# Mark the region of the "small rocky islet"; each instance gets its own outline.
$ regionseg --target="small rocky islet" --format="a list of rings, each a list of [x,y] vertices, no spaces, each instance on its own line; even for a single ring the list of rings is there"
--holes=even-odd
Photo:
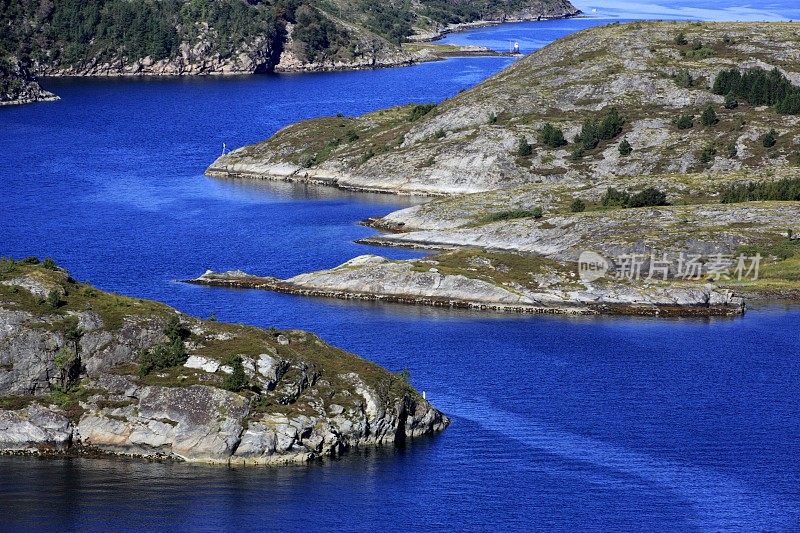
[[[408,371],[392,373],[372,363],[332,347],[308,332],[268,330],[193,318],[159,303],[106,293],[76,281],[51,261],[2,259],[0,263],[0,453],[54,455],[110,455],[224,464],[274,464],[295,463],[339,455],[351,449],[377,445],[395,445],[443,430],[450,421],[410,386]]]
[[[373,256],[357,258],[334,269],[279,280],[237,272],[205,274],[192,282],[210,285],[247,286],[312,295],[527,312],[653,314],[658,316],[743,313],[745,301],[795,300],[800,294],[800,73],[800,23],[725,23],[637,22],[591,28],[552,43],[469,90],[439,104],[405,106],[375,111],[359,117],[325,117],[288,126],[266,141],[232,151],[213,161],[206,174],[220,178],[281,180],[334,186],[349,190],[431,196],[429,201],[367,222],[384,233],[361,241],[366,244],[430,249],[435,253],[424,260],[395,261]],[[608,274],[599,279],[580,277],[581,256],[588,251],[605,260]],[[697,276],[681,276],[689,257],[698,262]],[[635,257],[642,275],[634,277],[625,269]],[[657,262],[664,276],[651,276]],[[750,276],[742,276],[746,260]]]

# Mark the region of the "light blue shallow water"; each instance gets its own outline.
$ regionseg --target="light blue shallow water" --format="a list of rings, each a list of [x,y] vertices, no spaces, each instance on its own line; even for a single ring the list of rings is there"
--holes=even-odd
[[[259,140],[294,120],[339,112],[354,114],[398,103],[441,100],[508,65],[510,59],[474,58],[371,72],[192,80],[58,80],[45,83],[62,101],[0,110],[0,254],[52,256],[79,277],[111,291],[158,299],[198,316],[218,315],[219,320],[311,329],[327,340],[393,369],[411,368],[413,382],[454,419],[451,427],[439,437],[416,442],[404,450],[375,450],[308,467],[231,469],[142,462],[0,458],[0,530],[43,529],[67,530],[216,529],[240,530],[551,529],[584,530],[786,530],[800,528],[800,349],[795,336],[800,324],[800,309],[761,309],[735,320],[568,319],[483,315],[399,306],[309,299],[264,292],[211,289],[173,282],[206,270],[237,268],[278,277],[334,265],[365,252],[408,258],[416,252],[358,246],[351,241],[372,233],[355,222],[396,209],[405,200],[278,184],[249,184],[208,179],[201,172],[222,148]],[[567,32],[587,25],[587,21],[553,21]],[[479,42],[504,41],[505,26]],[[514,30],[525,42],[538,43],[539,36]]]

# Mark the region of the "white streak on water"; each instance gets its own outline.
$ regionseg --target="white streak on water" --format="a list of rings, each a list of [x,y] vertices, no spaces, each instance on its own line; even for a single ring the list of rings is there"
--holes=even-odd
[[[452,417],[469,420],[488,430],[521,443],[533,449],[565,459],[605,469],[612,472],[633,476],[671,491],[693,507],[703,529],[710,530],[764,531],[789,530],[800,527],[800,509],[795,502],[787,502],[777,495],[760,492],[733,478],[708,469],[671,460],[659,458],[587,437],[552,428],[509,411],[495,408],[485,402],[437,394],[433,396],[436,406]]]

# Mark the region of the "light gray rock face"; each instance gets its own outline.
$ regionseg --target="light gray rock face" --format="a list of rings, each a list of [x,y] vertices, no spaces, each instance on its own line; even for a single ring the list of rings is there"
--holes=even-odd
[[[322,417],[301,415],[289,416],[278,413],[266,413],[256,422],[251,422],[245,432],[232,460],[236,462],[262,464],[303,461],[314,456],[337,455],[350,448],[360,446],[394,444],[442,430],[449,424],[449,420],[423,399],[405,396],[396,402],[387,404],[379,392],[370,387],[355,373],[340,376],[352,385],[354,393],[359,399],[349,408],[336,404],[330,405],[327,413],[321,412]]]
[[[158,75],[178,76],[193,75],[219,75],[252,73],[270,68],[272,51],[266,36],[255,36],[250,42],[244,43],[230,54],[223,54],[213,51],[212,41],[217,37],[208,28],[204,28],[192,42],[186,41],[180,43],[178,52],[175,57],[157,60],[150,57],[136,58],[119,57],[109,60],[102,58],[94,58],[85,63],[67,66],[63,65],[43,63],[36,66],[36,70],[39,74],[49,76],[125,76]]]
[[[541,220],[529,218],[492,223],[479,226],[435,229],[386,234],[368,241],[372,243],[388,245],[452,248],[475,247],[515,252],[531,253],[566,261],[576,261],[583,251],[593,251],[604,255],[609,259],[622,255],[634,253],[645,254],[667,252],[674,258],[681,253],[708,256],[718,253],[734,254],[741,245],[764,241],[786,233],[787,228],[797,230],[800,205],[792,203],[771,204],[767,203],[749,203],[745,204],[713,204],[698,206],[673,206],[551,216]],[[414,213],[405,213],[406,221]]]
[[[238,443],[242,428],[242,421],[249,411],[249,402],[240,395],[213,387],[196,385],[187,388],[145,387],[139,393],[137,408],[95,412],[82,417],[77,427],[77,436],[82,445],[114,453],[166,456],[186,460],[209,462],[226,462]]]
[[[317,289],[355,293],[427,298],[436,297],[483,303],[505,304],[509,305],[530,304],[535,303],[522,295],[514,293],[490,283],[458,275],[444,275],[435,271],[421,272],[415,271],[411,262],[394,262],[378,256],[367,255],[358,257],[334,269],[300,275],[286,280],[290,284],[307,289]]]
[[[40,395],[48,393],[53,380],[59,374],[55,362],[56,354],[68,345],[62,329],[55,326],[60,317],[45,317],[35,316],[28,312],[4,308],[0,301],[0,395]],[[80,342],[82,363],[88,375],[94,375],[119,364],[135,362],[138,358],[141,350],[163,340],[163,320],[126,320],[122,328],[114,334],[102,329],[97,315],[90,313],[75,315],[84,332]]]
[[[330,296],[359,295],[364,299],[382,299],[396,296],[398,301],[413,303],[436,303],[470,307],[533,312],[593,313],[596,306],[673,306],[678,307],[715,306],[730,307],[734,313],[743,308],[743,301],[728,290],[718,289],[711,285],[686,287],[614,282],[590,283],[574,278],[559,277],[540,283],[538,289],[514,285],[504,285],[459,275],[440,274],[435,267],[421,272],[414,261],[394,261],[376,256],[361,256],[334,269],[300,275],[285,281],[288,285]]]
[[[57,411],[36,404],[31,405],[18,411],[0,410],[0,452],[15,452],[24,451],[28,452],[65,450],[70,444],[72,437],[73,429],[67,417]]]

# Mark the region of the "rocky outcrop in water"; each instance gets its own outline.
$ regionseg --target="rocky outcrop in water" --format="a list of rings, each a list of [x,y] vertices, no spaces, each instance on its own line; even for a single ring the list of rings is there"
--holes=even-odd
[[[382,444],[391,445],[443,430],[450,421],[409,386],[406,375],[394,374],[357,357],[332,348],[313,335],[299,331],[276,332],[199,320],[180,314],[162,304],[107,294],[71,280],[62,270],[4,260],[0,264],[0,452],[15,453],[72,454],[107,454],[217,463],[280,464],[338,455],[351,448]],[[140,370],[146,353],[180,357],[146,372]],[[179,333],[180,349],[173,344]]]
[[[15,57],[0,57],[0,105],[8,105],[32,103],[39,101],[47,101],[58,100],[57,96],[43,89],[34,76],[32,76],[28,68]]]

